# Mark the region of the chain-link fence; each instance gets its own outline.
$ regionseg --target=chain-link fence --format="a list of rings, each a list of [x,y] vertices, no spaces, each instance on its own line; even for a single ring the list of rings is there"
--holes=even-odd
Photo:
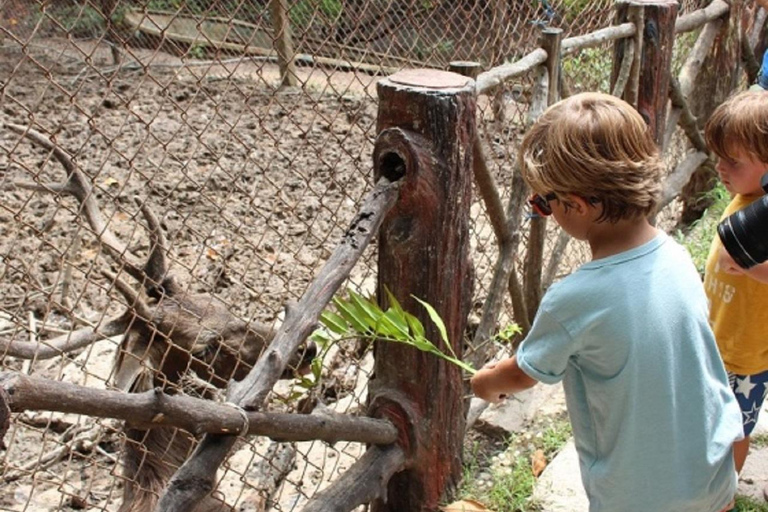
[[[236,352],[208,322],[237,327],[240,337],[266,333],[280,321],[284,305],[297,299],[333,250],[372,185],[371,157],[376,130],[375,82],[383,75],[405,67],[424,66],[445,69],[452,60],[474,60],[487,68],[515,60],[537,46],[542,26],[563,27],[565,38],[611,25],[613,4],[605,0],[566,0],[533,2],[413,0],[290,0],[286,3],[263,0],[0,0],[0,269],[0,332],[2,369],[98,388],[113,386],[125,376],[115,369],[119,346],[137,363],[127,385],[164,386],[211,398],[219,397],[228,377],[189,369],[213,365],[217,355]],[[161,491],[146,480],[168,478],[195,446],[189,434],[168,429],[145,430],[111,420],[47,412],[25,412],[14,416],[0,460],[0,510],[118,510],[124,499]],[[216,495],[238,510],[295,510],[352,464],[366,448],[362,444],[310,442],[279,444],[264,438],[242,439],[221,470]],[[174,348],[159,352],[140,346],[135,323],[66,355],[39,353],[27,358],[10,356],[14,343],[32,342],[44,347],[74,331],[111,325],[144,301],[158,312],[157,283],[137,282],[130,265],[142,267],[160,247],[166,259],[162,277],[171,276],[191,315],[180,321],[164,308],[172,332],[191,330],[182,369],[169,370]],[[364,346],[340,345],[326,358],[321,384],[310,388],[295,380],[282,380],[274,391],[270,411],[304,411],[321,402],[336,412],[364,414],[372,357]],[[516,149],[527,124],[534,78],[528,75],[478,98],[478,128],[489,165],[504,199],[509,198]],[[613,45],[606,43],[566,57],[561,71],[572,92],[609,89]],[[480,198],[472,206],[472,247],[476,286],[473,313],[479,317],[497,258],[497,242]],[[296,87],[278,87],[284,77],[275,47],[276,10],[283,4],[294,53]],[[367,295],[375,291],[375,247],[370,247],[349,278],[349,286]],[[571,242],[563,256],[545,266],[555,279],[588,258],[586,248]],[[77,201],[63,185],[74,170],[81,172],[89,187]],[[547,240],[546,255],[565,242],[553,226]],[[516,320],[507,300],[499,325]],[[45,135],[41,143],[23,135],[29,126]],[[700,7],[700,0],[685,1],[681,14]],[[680,38],[683,56],[693,41]],[[86,202],[95,204],[99,212],[89,214]],[[671,150],[670,164],[682,156]]]

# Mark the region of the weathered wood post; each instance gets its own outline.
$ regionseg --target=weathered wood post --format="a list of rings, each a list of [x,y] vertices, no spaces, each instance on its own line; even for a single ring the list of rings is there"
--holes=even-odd
[[[663,143],[671,68],[672,53],[675,39],[675,24],[679,7],[677,0],[618,0],[615,5],[616,9],[616,25],[630,21],[635,23],[638,28],[634,39],[617,39],[614,45],[614,55],[611,82],[611,90],[620,76],[622,62],[630,44],[633,45],[633,62],[622,98],[636,108],[648,124],[657,144],[661,147]]]
[[[295,55],[290,22],[288,4],[287,0],[269,0],[269,6],[273,24],[274,40],[274,45],[277,55],[281,78],[280,86],[296,86],[298,82],[295,61],[294,59]]]
[[[528,313],[528,321],[532,323],[541,300],[543,292],[542,285],[542,275],[544,271],[544,247],[546,239],[547,223],[547,217],[535,217],[531,219],[525,259],[524,274],[526,309]],[[532,122],[550,106],[559,100],[559,86],[560,77],[562,29],[556,28],[545,28],[540,37],[540,45],[547,53],[547,59],[544,64],[540,82],[536,86],[540,94],[535,94],[530,112]]]
[[[469,248],[469,216],[472,186],[472,149],[476,128],[475,117],[476,105],[474,81],[458,74],[433,70],[407,70],[378,82],[379,109],[377,125],[378,135],[374,151],[374,168],[377,176],[404,177],[399,200],[385,219],[379,233],[379,259],[378,292],[381,305],[387,305],[385,288],[389,289],[406,310],[417,316],[426,328],[426,337],[447,353],[462,354],[462,340],[471,303],[473,279]],[[414,512],[436,510],[442,498],[455,487],[461,475],[464,418],[462,373],[459,368],[436,357],[399,344],[377,343],[374,350],[375,362],[374,376],[369,385],[370,416],[389,418],[400,430],[400,445],[407,453],[407,469],[393,476],[389,483],[387,500],[378,500],[372,504],[372,512]],[[429,302],[444,320],[451,348],[446,348],[425,310],[412,296]]]

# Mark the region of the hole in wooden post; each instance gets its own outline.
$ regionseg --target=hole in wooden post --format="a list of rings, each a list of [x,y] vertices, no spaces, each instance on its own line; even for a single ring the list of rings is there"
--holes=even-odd
[[[381,156],[380,165],[380,174],[391,182],[394,182],[402,178],[406,173],[406,167],[405,160],[398,154],[394,152],[388,152]]]

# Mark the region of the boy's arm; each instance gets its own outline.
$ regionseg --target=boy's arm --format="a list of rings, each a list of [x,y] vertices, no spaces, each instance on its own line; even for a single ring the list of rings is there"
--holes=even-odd
[[[488,365],[477,372],[470,381],[474,394],[480,398],[492,403],[497,403],[508,395],[517,393],[533,387],[538,381],[527,375],[518,365],[516,356],[500,361],[500,362]]]
[[[737,264],[724,248],[721,248],[720,251],[718,265],[727,273],[736,274],[741,273],[757,281],[768,284],[768,262],[756,265],[748,269],[744,269]]]

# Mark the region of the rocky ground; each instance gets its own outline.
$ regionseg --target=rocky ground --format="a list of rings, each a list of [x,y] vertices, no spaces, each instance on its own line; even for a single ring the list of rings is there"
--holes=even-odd
[[[533,496],[544,512],[588,512],[588,502],[582,485],[575,447],[571,439],[548,465],[539,478]],[[564,396],[561,384],[553,386],[538,386],[499,405],[493,405],[483,412],[478,421],[478,429],[501,429],[509,433],[522,431],[535,418],[539,420],[544,416],[553,416],[562,414],[565,410]],[[763,489],[768,483],[768,444],[759,441],[768,434],[768,412],[764,410],[753,433],[753,446],[739,480],[738,495],[749,497],[759,502],[764,502]]]

